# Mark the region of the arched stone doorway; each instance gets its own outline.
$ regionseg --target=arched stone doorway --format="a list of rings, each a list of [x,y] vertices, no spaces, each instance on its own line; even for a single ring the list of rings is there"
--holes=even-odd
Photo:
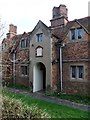
[[[34,66],[33,71],[33,92],[36,92],[41,90],[45,90],[46,88],[46,69],[44,64],[40,62],[38,64],[37,62]]]

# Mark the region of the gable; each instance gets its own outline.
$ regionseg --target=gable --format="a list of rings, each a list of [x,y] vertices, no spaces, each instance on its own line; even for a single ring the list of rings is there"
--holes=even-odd
[[[82,27],[86,34],[90,35],[90,29],[89,31],[90,27],[89,28],[90,24],[90,17],[85,17],[87,18],[77,19],[79,20],[76,19],[72,21],[69,21],[66,26],[64,26],[60,28],[60,27],[53,30],[52,31],[52,35],[54,35],[57,39],[58,37],[58,42],[59,42],[65,39],[66,37],[69,33],[70,29],[75,28],[77,28]]]
[[[48,35],[50,32],[49,27],[46,26],[43,22],[39,20],[39,21],[31,33],[30,37],[32,41],[33,36],[36,34],[43,33],[44,35]]]
[[[79,24],[75,21],[71,27],[69,28],[71,29],[81,27],[80,24]]]

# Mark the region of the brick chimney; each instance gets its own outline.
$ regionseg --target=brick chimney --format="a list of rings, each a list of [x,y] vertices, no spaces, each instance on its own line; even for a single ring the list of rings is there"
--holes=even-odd
[[[65,5],[62,4],[58,7],[54,7],[52,13],[53,11],[52,20],[50,20],[51,24],[52,29],[54,27],[60,27],[61,25],[61,27],[66,25],[68,21],[68,10]]]
[[[12,24],[10,24],[9,27],[9,33],[7,33],[7,37],[10,38],[11,38],[17,34],[17,26],[16,26]]]

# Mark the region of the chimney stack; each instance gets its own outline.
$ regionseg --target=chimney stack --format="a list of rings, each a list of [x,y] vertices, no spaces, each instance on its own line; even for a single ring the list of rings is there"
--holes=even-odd
[[[17,26],[16,26],[12,24],[10,24],[9,27],[9,33],[7,33],[7,37],[10,38],[11,38],[17,34]]]
[[[68,10],[65,5],[62,4],[58,7],[54,7],[53,9],[53,13],[51,23],[51,27],[56,27],[65,26],[67,24],[68,20]]]

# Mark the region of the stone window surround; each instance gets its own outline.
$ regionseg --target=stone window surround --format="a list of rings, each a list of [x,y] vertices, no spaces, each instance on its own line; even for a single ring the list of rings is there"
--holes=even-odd
[[[83,40],[84,34],[84,29],[82,27],[79,27],[75,28],[71,28],[70,31],[70,41],[74,42],[78,40]],[[82,38],[79,39],[78,36],[78,31],[79,29],[82,30],[83,34],[82,32]],[[75,30],[75,39],[72,39],[71,36],[71,31],[74,30]]]
[[[85,70],[86,68],[85,64],[81,64],[77,63],[79,64],[75,63],[77,64],[73,63],[75,64],[70,64],[69,70],[70,68],[69,72],[70,70],[70,81],[71,81],[75,82],[73,81],[81,82],[86,82],[87,80],[86,81],[86,76],[85,72],[86,74]],[[83,78],[78,78],[78,72],[77,67],[79,66],[83,66],[84,71],[83,74]],[[71,66],[76,66],[76,78],[72,78]]]
[[[40,33],[36,34],[36,42],[42,42],[43,40],[43,33]]]
[[[37,48],[36,46],[35,52],[35,56],[38,57],[43,57],[43,47],[39,46]],[[38,48],[42,48],[42,55],[38,56],[37,54],[37,50]]]
[[[26,64],[21,64],[20,67],[21,74],[20,73],[21,77],[28,77],[29,69],[28,70],[28,65]],[[22,74],[22,68],[21,67],[23,67],[26,66],[27,68],[27,74]]]
[[[26,38],[22,38],[20,41],[20,49],[27,49],[28,47],[27,43],[27,39]],[[21,42],[24,41],[25,42],[25,46],[23,47],[21,46]]]

